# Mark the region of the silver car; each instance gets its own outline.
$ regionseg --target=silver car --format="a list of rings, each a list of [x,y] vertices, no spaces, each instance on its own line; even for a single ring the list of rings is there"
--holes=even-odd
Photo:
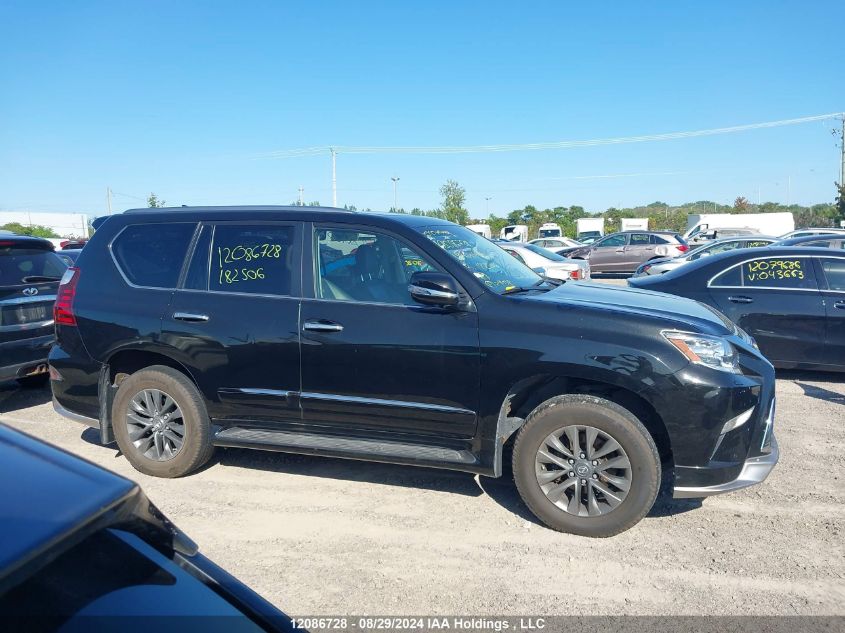
[[[638,267],[633,277],[638,277],[663,274],[677,268],[690,261],[694,261],[702,257],[740,248],[750,248],[767,246],[775,242],[780,238],[756,235],[754,236],[726,238],[718,240],[714,240],[695,248],[686,254],[677,257],[653,260],[644,263]]]
[[[582,260],[574,260],[563,257],[541,247],[531,244],[519,244],[507,242],[496,242],[501,248],[542,276],[565,281],[590,279],[590,271],[589,262]]]

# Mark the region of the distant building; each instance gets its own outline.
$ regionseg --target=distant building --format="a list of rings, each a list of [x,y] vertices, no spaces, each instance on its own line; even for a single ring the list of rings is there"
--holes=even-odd
[[[0,226],[14,222],[27,226],[39,225],[51,228],[57,234],[62,237],[89,237],[88,218],[87,214],[71,213],[59,213],[12,211],[0,211]]]

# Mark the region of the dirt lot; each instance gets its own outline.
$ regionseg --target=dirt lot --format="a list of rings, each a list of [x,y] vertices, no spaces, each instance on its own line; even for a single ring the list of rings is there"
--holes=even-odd
[[[660,499],[649,517],[629,532],[612,539],[591,540],[553,532],[536,523],[519,500],[512,483],[441,471],[233,449],[219,450],[209,468],[181,480],[160,480],[137,473],[114,449],[96,444],[97,433],[53,413],[47,390],[23,391],[11,383],[0,384],[0,421],[55,444],[139,482],[154,502],[199,544],[203,552],[290,614],[829,614],[845,613],[845,375],[793,372],[779,375],[776,432],[782,451],[781,463],[763,485],[701,502]]]

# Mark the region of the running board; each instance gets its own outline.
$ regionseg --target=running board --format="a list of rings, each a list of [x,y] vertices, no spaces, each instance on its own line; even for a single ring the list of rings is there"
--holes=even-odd
[[[351,438],[346,438],[260,429],[249,429],[237,427],[231,427],[218,432],[214,437],[215,446],[253,448],[285,452],[319,454],[329,454],[341,457],[378,461],[424,462],[473,465],[478,462],[470,452],[439,447]]]

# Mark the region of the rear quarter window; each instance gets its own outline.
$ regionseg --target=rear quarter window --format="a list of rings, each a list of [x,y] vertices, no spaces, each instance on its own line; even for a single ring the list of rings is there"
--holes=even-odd
[[[119,268],[130,283],[138,286],[162,288],[175,288],[178,280],[188,247],[196,227],[195,223],[156,223],[152,224],[129,225],[116,237],[112,244],[112,253]]]

